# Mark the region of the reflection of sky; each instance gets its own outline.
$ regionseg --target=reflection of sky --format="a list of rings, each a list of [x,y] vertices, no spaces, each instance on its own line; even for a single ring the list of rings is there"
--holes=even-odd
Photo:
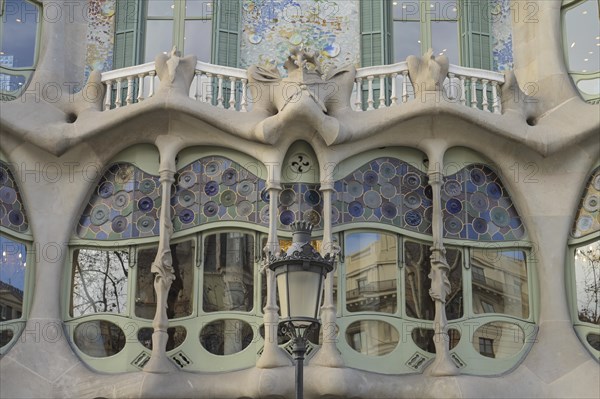
[[[594,293],[586,292],[586,288],[594,284],[593,280],[594,276],[591,265],[588,261],[583,261],[584,256],[578,255],[578,256],[574,263],[575,265],[575,275],[577,295],[578,309],[580,311],[588,308],[593,311],[594,305],[594,300],[590,301]],[[590,247],[595,248],[600,248],[600,241],[599,241],[591,245],[585,245],[578,248],[586,252]],[[596,307],[596,312],[600,312],[600,308]],[[600,278],[600,276],[596,275],[596,279]],[[600,271],[600,269],[597,265],[597,270]],[[599,304],[595,306],[600,306]]]
[[[24,290],[25,269],[26,255],[26,249],[24,245],[13,241],[5,237],[0,236],[0,281],[11,285],[21,290]],[[19,258],[19,254],[21,254],[21,258]]]
[[[366,248],[373,243],[379,240],[380,235],[376,233],[355,233],[347,235],[346,240],[346,246],[345,250],[349,256],[350,256]]]
[[[569,66],[570,71],[585,72],[594,72],[600,70],[600,58],[599,53],[600,49],[597,45],[599,39],[595,39],[600,35],[600,25],[598,17],[598,4],[597,0],[589,0],[567,11],[564,16],[566,29],[567,47]]]
[[[0,34],[1,47],[0,48],[0,57],[6,57],[1,65],[9,67],[26,67],[33,66],[34,62],[35,46],[37,31],[38,8],[34,5],[24,0],[5,0],[4,8],[4,12],[2,16],[2,30]],[[12,60],[8,57],[13,56]]]

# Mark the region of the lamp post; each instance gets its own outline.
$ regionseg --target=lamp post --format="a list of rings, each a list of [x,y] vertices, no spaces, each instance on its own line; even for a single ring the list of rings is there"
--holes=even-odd
[[[311,331],[318,329],[320,325],[318,316],[323,288],[323,281],[327,273],[333,270],[334,257],[328,254],[324,257],[310,244],[311,239],[312,225],[306,222],[296,222],[291,225],[293,233],[292,244],[287,252],[276,254],[269,253],[267,261],[270,269],[275,273],[281,308],[281,319],[280,326],[283,332],[290,337],[296,365],[295,374],[296,399],[303,399],[303,365],[308,337]]]

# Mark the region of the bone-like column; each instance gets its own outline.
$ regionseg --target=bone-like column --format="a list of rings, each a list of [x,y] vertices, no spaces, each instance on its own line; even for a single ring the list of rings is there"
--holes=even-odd
[[[428,173],[433,195],[433,208],[432,223],[433,243],[431,259],[431,271],[429,275],[431,286],[429,293],[435,304],[434,333],[434,343],[436,350],[436,357],[429,370],[432,376],[446,376],[457,375],[459,371],[450,358],[449,347],[448,324],[445,311],[446,297],[450,293],[451,285],[448,277],[449,269],[445,255],[446,251],[443,242],[443,219],[441,196],[441,189],[443,181],[441,170],[443,170],[443,152],[437,152],[429,157],[430,166]]]
[[[336,345],[337,339],[337,330],[336,319],[337,317],[336,308],[333,301],[333,282],[335,273],[335,269],[327,274],[324,286],[324,301],[321,310],[321,317],[323,336],[323,341],[322,346],[311,361],[311,364],[319,365],[327,367],[343,367],[344,363],[341,354]],[[323,197],[323,239],[322,248],[325,256],[328,253],[332,255],[338,252],[334,245],[331,229],[332,201],[332,195],[334,190],[333,183],[328,182],[321,184],[321,190]]]
[[[265,266],[263,271],[266,275],[267,295],[266,305],[263,310],[264,314],[263,318],[264,324],[264,348],[260,358],[257,363],[257,368],[271,368],[289,366],[291,363],[289,359],[278,346],[277,334],[279,321],[278,308],[276,301],[276,281],[274,272]],[[268,261],[269,253],[279,253],[280,249],[277,231],[277,200],[281,187],[279,183],[269,182],[267,189],[269,193],[269,231],[267,243],[264,249],[266,262]]]

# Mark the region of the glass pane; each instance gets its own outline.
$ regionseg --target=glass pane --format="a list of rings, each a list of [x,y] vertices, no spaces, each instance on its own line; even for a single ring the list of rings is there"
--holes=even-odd
[[[600,77],[595,79],[579,80],[581,81],[577,82],[577,86],[583,93],[591,95],[596,95],[600,94]]]
[[[440,20],[438,19],[446,20],[450,19],[455,20],[458,18],[458,6],[459,0],[431,0],[429,7],[429,15],[431,19]]]
[[[596,324],[600,325],[600,240],[577,248],[575,256],[575,272],[577,295],[578,317],[580,321]]]
[[[240,320],[218,320],[209,323],[203,327],[200,336],[200,341],[203,347],[209,352],[216,355],[228,355],[237,353],[249,346],[253,339],[254,335],[252,328],[248,323]]]
[[[4,321],[16,319],[20,319],[22,315],[25,283],[26,261],[27,254],[25,245],[14,241],[4,236],[0,236],[1,261],[0,266],[0,321]]]
[[[416,22],[399,22],[395,21],[393,26],[394,28],[393,34],[394,34],[393,40],[394,46],[394,62],[398,62],[405,61],[408,56],[411,55],[420,56],[421,54],[420,24]]]
[[[398,250],[396,236],[391,234],[375,233],[354,233],[346,235],[345,255],[346,275],[346,304],[347,310],[352,312],[369,311],[392,313],[397,312],[397,256]]]
[[[600,334],[597,334],[591,333],[587,335],[586,339],[589,344],[596,350],[600,351]]]
[[[406,309],[407,316],[425,320],[433,320],[435,316],[435,304],[429,293],[431,282],[429,275],[431,270],[430,255],[430,245],[408,241],[404,242]],[[450,269],[449,278],[452,290],[446,299],[446,314],[449,321],[462,317],[463,311],[462,268],[462,254],[458,249],[447,248],[446,259]]]
[[[212,20],[187,20],[185,24],[184,51],[184,55],[196,55],[199,61],[207,62],[211,62],[211,53]]]
[[[458,22],[454,21],[431,21],[432,47],[436,56],[445,55],[449,58],[450,63],[456,64],[460,64]]]
[[[12,339],[14,335],[14,333],[11,327],[9,326],[1,326],[0,329],[0,348],[8,344]]]
[[[25,76],[19,75],[0,74],[0,91],[8,92],[20,90],[25,84],[27,80]],[[0,56],[0,59],[2,59],[2,56]]]
[[[233,232],[216,234],[207,236],[204,243],[204,271],[203,308],[205,312],[224,311],[249,311],[253,309],[254,275],[254,240],[253,235]]]
[[[598,42],[597,38],[600,34],[600,28],[598,4],[598,0],[589,0],[567,11],[564,15],[567,52],[569,70],[573,72],[594,72],[600,70],[600,60]]]
[[[168,351],[173,350],[181,345],[185,341],[187,334],[187,330],[182,326],[178,326],[174,327],[167,328],[168,338],[166,349]],[[138,335],[137,333],[138,340],[143,346],[152,351],[152,340],[153,328],[146,327],[138,330]]]
[[[167,54],[173,47],[173,21],[153,20],[148,20],[146,24],[146,34],[144,62],[149,62],[154,60],[159,53],[163,53]]]
[[[192,17],[211,18],[213,14],[213,0],[186,0],[186,17]]]
[[[113,323],[103,320],[92,320],[77,325],[74,332],[74,341],[77,347],[84,353],[89,356],[96,357],[106,357],[114,355],[120,352],[124,347],[126,343],[126,338],[122,329]]]
[[[346,340],[349,346],[358,352],[362,354],[373,356],[381,356],[390,353],[398,346],[399,340],[399,335],[397,329],[390,324],[382,321],[372,320],[358,321],[350,324],[346,330]]]
[[[121,250],[76,249],[73,254],[73,275],[72,284],[71,315],[75,317],[102,312],[106,312],[123,314],[127,313],[127,295],[129,264],[129,252]]]
[[[11,68],[28,67],[34,66],[37,34],[38,12],[38,7],[31,3],[24,0],[5,0],[4,9],[4,13],[1,18],[0,31],[0,65]]]
[[[393,16],[394,20],[407,20],[420,21],[420,5],[419,0],[394,0],[392,3],[392,8]]]
[[[416,328],[411,331],[411,336],[416,345],[423,350],[432,353],[436,353],[435,345],[434,340],[436,337],[433,329]],[[461,336],[459,331],[455,329],[449,329],[448,332],[449,345],[449,349],[451,350],[458,345]]]
[[[175,0],[147,0],[147,17],[172,17],[174,13],[175,5]]]
[[[194,270],[195,249],[194,240],[170,245],[175,279],[172,283],[167,298],[167,315],[169,319],[179,318],[191,315],[193,310]],[[147,319],[153,319],[156,311],[156,296],[154,288],[154,275],[151,271],[151,266],[156,257],[157,247],[138,250],[137,261],[137,282],[135,312],[137,316]]]
[[[520,351],[524,345],[524,334],[521,328],[516,324],[504,322],[491,322],[480,327],[475,331],[472,342],[475,350],[485,357],[496,358],[506,358],[514,355]]]
[[[529,307],[528,282],[525,253],[520,251],[493,249],[471,249],[471,258],[473,309],[475,313],[501,313],[523,318],[529,318]]]

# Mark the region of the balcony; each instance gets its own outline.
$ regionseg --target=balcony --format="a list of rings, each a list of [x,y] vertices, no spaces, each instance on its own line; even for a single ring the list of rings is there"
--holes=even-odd
[[[391,279],[387,280],[377,281],[370,282],[364,285],[354,289],[348,290],[346,293],[346,300],[348,301],[356,299],[362,296],[370,296],[383,294],[391,291],[395,292],[396,290],[397,283],[396,279]]]
[[[394,64],[356,69],[350,102],[354,112],[368,112],[378,109],[399,107],[415,99],[416,90],[410,76],[408,61]],[[257,99],[249,82],[248,70],[215,65],[198,61],[195,67],[195,73],[189,89],[189,97],[198,102],[237,112],[250,112]],[[504,75],[497,72],[449,65],[443,84],[441,95],[444,101],[479,110],[483,112],[498,114],[502,114],[500,90],[505,81]],[[153,97],[160,86],[155,61],[145,64],[102,73],[101,83],[107,88],[103,108],[106,111],[132,105]],[[326,77],[322,82],[328,82]]]

